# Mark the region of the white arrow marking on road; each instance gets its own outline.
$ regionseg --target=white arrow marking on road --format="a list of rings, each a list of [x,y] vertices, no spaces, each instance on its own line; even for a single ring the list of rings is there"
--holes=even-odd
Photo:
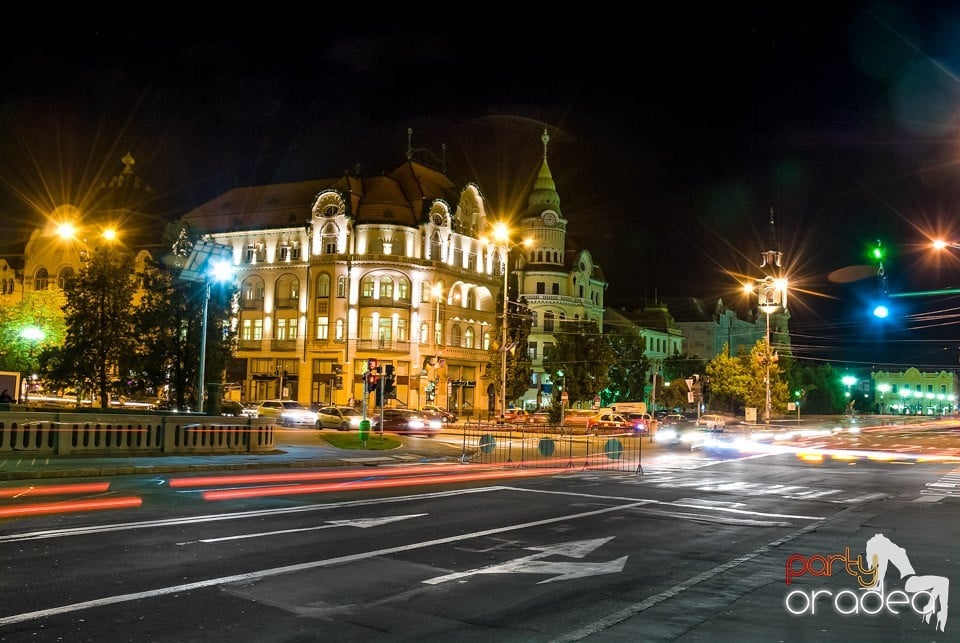
[[[417,514],[376,518],[370,518],[347,520],[336,520],[326,521],[326,524],[310,527],[249,534],[245,534],[177,543],[179,545],[191,544],[196,542],[211,543],[233,540],[275,535],[342,527],[370,528],[406,519],[429,515],[422,513]]]
[[[534,554],[491,566],[449,574],[421,581],[426,584],[438,584],[479,574],[529,573],[536,574],[556,574],[556,576],[539,582],[538,584],[604,574],[617,573],[622,571],[628,556],[609,561],[592,563],[554,562],[540,560],[548,556],[555,555],[581,559],[612,539],[612,537],[597,539],[565,542],[554,545],[527,547],[540,553]]]

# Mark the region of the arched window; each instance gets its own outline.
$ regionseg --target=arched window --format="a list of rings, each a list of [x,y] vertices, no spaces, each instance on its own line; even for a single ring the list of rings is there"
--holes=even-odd
[[[361,284],[361,296],[366,298],[370,298],[374,296],[374,292],[375,282],[374,277],[369,275],[364,277]]]
[[[275,308],[293,308],[297,305],[299,296],[299,281],[295,275],[283,275],[277,279],[275,290]]]
[[[58,289],[63,290],[65,289],[67,281],[68,281],[74,276],[74,272],[72,268],[68,266],[61,269],[58,275]]]
[[[419,344],[429,344],[429,325],[426,321],[420,324],[419,337]]]
[[[317,298],[329,298],[331,281],[330,276],[326,273],[322,273],[318,276],[316,294]]]
[[[449,345],[455,347],[461,347],[461,330],[459,326],[455,324],[451,329],[450,337],[450,341]]]
[[[337,254],[338,248],[338,229],[332,222],[323,227],[321,235],[321,254]]]
[[[398,280],[398,299],[405,302],[410,302],[410,283],[408,279],[403,277]]]
[[[430,239],[430,249],[429,259],[436,261],[440,261],[442,257],[441,248],[441,241],[439,233],[435,232]]]
[[[394,283],[391,277],[383,276],[380,280],[380,290],[379,295],[380,299],[391,300],[393,299]]]
[[[243,281],[241,289],[241,307],[245,309],[262,309],[264,301],[264,281],[259,277],[253,276]]]
[[[484,331],[482,338],[482,350],[489,351],[491,347],[491,335],[489,331]]]
[[[47,269],[41,266],[35,273],[35,290],[40,291],[44,291],[48,289],[49,285],[49,277]]]
[[[474,348],[475,333],[474,328],[470,327],[466,329],[464,336],[464,347],[470,349]]]
[[[347,278],[344,274],[337,277],[337,298],[346,298],[347,282]]]
[[[554,332],[554,314],[548,311],[544,313],[544,319],[543,328],[544,332]]]
[[[427,303],[431,301],[432,292],[432,288],[429,282],[423,282],[421,285],[421,303]]]

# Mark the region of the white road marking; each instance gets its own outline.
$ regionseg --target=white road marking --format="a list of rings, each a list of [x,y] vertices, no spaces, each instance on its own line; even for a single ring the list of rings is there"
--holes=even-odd
[[[633,509],[645,505],[649,501],[641,500],[611,507],[489,529],[447,537],[309,562],[220,577],[144,591],[105,597],[51,608],[18,614],[0,618],[0,626],[24,622],[93,608],[197,590],[220,585],[254,580],[359,561],[382,556],[410,551],[513,531]]]
[[[346,520],[332,520],[323,525],[317,525],[309,527],[256,533],[244,534],[223,537],[203,539],[175,543],[179,545],[186,545],[196,543],[213,543],[234,540],[302,532],[342,527],[370,528],[402,520],[429,515],[425,513],[408,515]]]

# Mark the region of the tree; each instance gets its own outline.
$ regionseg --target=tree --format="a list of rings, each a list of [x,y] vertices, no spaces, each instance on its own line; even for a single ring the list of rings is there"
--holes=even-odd
[[[688,396],[689,391],[684,378],[679,378],[669,381],[669,386],[665,385],[662,378],[658,378],[659,384],[657,390],[657,398],[658,404],[670,409],[679,408],[685,408],[689,405]]]
[[[642,337],[635,333],[625,329],[619,328],[606,334],[606,338],[612,351],[618,358],[609,369],[608,377],[609,383],[602,397],[611,401],[640,401],[646,398],[646,389],[649,379],[650,361],[644,354],[644,342]]]
[[[0,370],[26,373],[39,371],[39,358],[45,349],[61,345],[66,335],[66,329],[63,312],[61,308],[62,299],[57,293],[45,290],[27,292],[21,300],[0,308],[0,366]],[[37,330],[35,338],[24,332],[29,329]]]
[[[708,402],[711,409],[732,412],[736,412],[743,407],[751,389],[751,375],[747,368],[743,355],[733,356],[729,355],[729,345],[725,344],[720,353],[712,360],[706,364],[705,370],[710,379],[710,394]]]
[[[667,381],[673,381],[677,379],[684,379],[689,377],[694,374],[704,374],[706,362],[697,356],[691,356],[685,352],[681,354],[675,354],[666,358],[663,363],[662,368],[662,377]]]
[[[63,346],[54,354],[46,356],[51,379],[79,382],[89,381],[95,386],[101,407],[106,408],[109,404],[110,385],[121,364],[134,350],[132,301],[135,288],[133,258],[129,251],[117,246],[105,243],[93,249],[87,261],[76,276],[65,283],[66,302],[64,306],[66,329],[66,337]]]
[[[545,354],[543,362],[545,371],[549,373],[564,372],[565,387],[571,404],[591,400],[608,386],[610,369],[617,362],[617,357],[605,335],[600,332],[596,322],[584,320],[573,322],[566,322],[559,332],[555,333],[556,342],[549,352]]]

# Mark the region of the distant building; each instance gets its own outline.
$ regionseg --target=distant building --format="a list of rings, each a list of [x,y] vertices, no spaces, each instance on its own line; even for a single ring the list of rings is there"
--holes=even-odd
[[[239,344],[226,379],[240,383],[248,401],[286,395],[303,403],[344,403],[362,398],[362,376],[370,359],[395,366],[397,399],[411,408],[433,403],[465,416],[487,417],[499,392],[490,365],[496,363],[500,340],[497,320],[505,270],[499,248],[490,240],[497,219],[477,184],[456,185],[443,173],[416,161],[409,152],[407,162],[380,176],[365,177],[358,174],[293,183],[237,188],[205,203],[182,217],[216,242],[231,247],[241,290],[237,317]],[[536,373],[522,404],[534,404],[543,381],[542,356],[554,342],[553,335],[567,320],[591,319],[602,325],[604,279],[588,251],[573,249],[566,240],[566,224],[546,158],[547,137],[544,133],[544,159],[514,237],[529,238],[531,245],[510,251],[520,287],[519,299],[526,301],[534,319],[528,347]],[[344,387],[336,387],[340,370]]]
[[[957,412],[957,388],[956,373],[946,370],[927,372],[922,372],[913,366],[903,371],[875,371],[870,374],[873,383],[875,411],[882,413],[921,415],[933,415],[952,414]]]

